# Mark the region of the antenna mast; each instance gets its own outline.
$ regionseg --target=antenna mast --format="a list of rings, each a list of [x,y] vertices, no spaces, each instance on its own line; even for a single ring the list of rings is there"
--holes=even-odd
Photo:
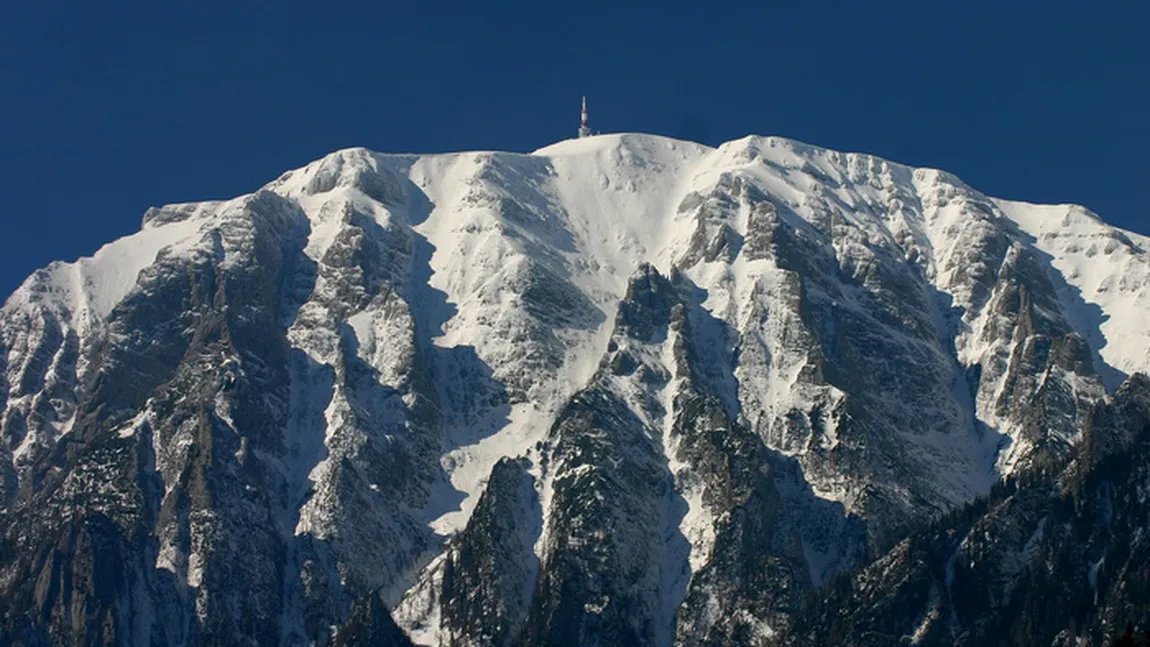
[[[581,122],[578,132],[578,137],[583,138],[591,136],[591,130],[588,124],[588,114],[585,95],[582,99]]]

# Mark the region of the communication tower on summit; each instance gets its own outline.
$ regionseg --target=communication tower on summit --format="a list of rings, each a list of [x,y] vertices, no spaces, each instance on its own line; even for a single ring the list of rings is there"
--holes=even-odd
[[[581,122],[578,132],[578,137],[583,138],[591,136],[591,130],[588,124],[588,114],[585,95],[582,99]]]

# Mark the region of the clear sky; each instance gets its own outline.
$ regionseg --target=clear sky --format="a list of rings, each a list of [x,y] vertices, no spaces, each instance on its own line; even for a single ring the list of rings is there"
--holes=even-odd
[[[1031,201],[1083,203],[1119,226],[1150,234],[1150,9],[1145,2],[1028,1],[918,2],[611,2],[369,2],[270,0],[34,0],[0,5],[0,292],[6,295],[37,266],[90,254],[103,243],[136,230],[148,205],[237,196],[337,148],[360,145],[387,152],[429,152],[474,149],[529,151],[575,134],[580,94],[588,94],[594,127],[607,131],[645,131],[715,144],[751,133],[786,136],[841,150],[864,151],[913,165],[945,168],[990,195]]]

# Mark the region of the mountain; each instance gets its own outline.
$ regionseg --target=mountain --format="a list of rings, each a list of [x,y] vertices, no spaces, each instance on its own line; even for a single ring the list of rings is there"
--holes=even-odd
[[[1089,580],[1094,597],[1075,622],[1124,622],[1142,612],[1113,570],[1141,553],[1094,563],[1144,533],[1138,405],[1150,359],[1149,238],[1112,228],[1080,206],[1038,206],[989,198],[949,174],[774,138],[749,137],[712,148],[650,135],[622,134],[561,142],[527,155],[487,152],[416,156],[341,150],[233,200],[151,208],[139,231],[73,263],[55,263],[29,277],[0,311],[0,645],[564,645],[704,645],[837,644],[882,612],[889,633],[864,644],[896,644],[905,639],[976,640],[986,618],[1027,613],[996,597],[989,582],[1016,581],[1038,555],[1067,553],[1068,568],[1108,574]],[[947,570],[979,523],[1002,533],[998,566]],[[1123,491],[1121,528],[1097,532],[1092,502]],[[1009,543],[1039,527],[1050,528],[1038,552]],[[898,564],[919,588],[873,579]],[[1034,624],[1053,636],[1066,627],[1048,618]],[[1114,624],[1094,624],[1094,636],[1109,636]],[[860,589],[889,605],[861,602]]]

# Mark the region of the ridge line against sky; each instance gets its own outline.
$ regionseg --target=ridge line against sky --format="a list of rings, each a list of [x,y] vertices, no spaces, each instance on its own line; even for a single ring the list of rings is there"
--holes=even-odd
[[[500,149],[526,153],[575,134],[579,95],[587,94],[594,130],[651,132],[713,145],[750,134],[779,135],[836,150],[863,152],[912,166],[944,169],[991,196],[1031,202],[1084,204],[1113,225],[1150,235],[1150,52],[1140,28],[1150,21],[1150,6],[1098,7],[1058,0],[1035,7],[1020,2],[918,3],[767,3],[743,6],[589,0],[572,6],[496,2],[383,5],[341,2],[323,6],[290,0],[271,6],[242,0],[157,3],[112,0],[97,5],[70,1],[9,4],[0,15],[0,189],[5,196],[0,251],[0,291],[6,296],[33,270],[53,260],[72,260],[136,229],[147,206],[234,197],[337,149],[360,145],[383,152],[439,152]]]

